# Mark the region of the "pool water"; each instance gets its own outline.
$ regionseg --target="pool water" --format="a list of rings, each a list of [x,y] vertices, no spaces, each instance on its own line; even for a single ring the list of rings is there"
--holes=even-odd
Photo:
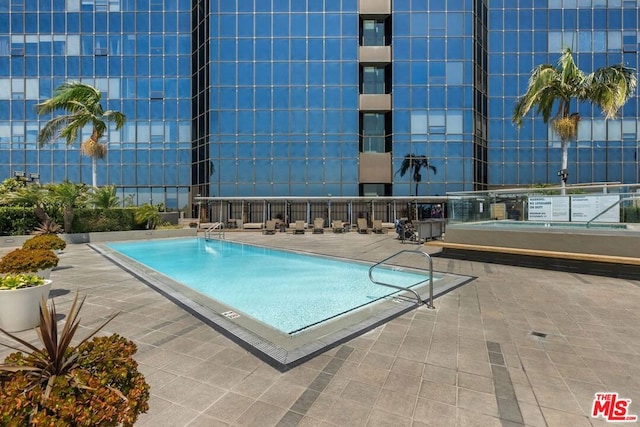
[[[288,334],[292,334],[341,315],[361,308],[398,292],[394,289],[374,284],[368,278],[368,265],[223,241],[190,238],[136,242],[111,243],[107,246],[162,274],[230,307],[239,314],[249,316]],[[406,287],[422,284],[429,279],[428,273],[394,267],[390,268],[375,268],[374,273],[375,280]]]

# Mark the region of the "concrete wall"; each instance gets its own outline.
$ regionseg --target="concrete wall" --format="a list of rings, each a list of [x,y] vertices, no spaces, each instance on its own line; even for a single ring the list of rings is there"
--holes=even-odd
[[[489,227],[461,225],[449,225],[446,230],[445,239],[446,243],[459,243],[466,244],[540,250],[628,257],[640,257],[640,233],[626,230],[613,231],[577,229],[573,230],[544,228],[536,229],[523,229],[513,230]]]
[[[197,233],[196,229],[187,228],[183,229],[151,230],[118,231],[114,232],[79,233],[65,234],[58,235],[68,243],[73,244],[133,240],[141,240],[157,238],[188,237],[196,237]],[[0,247],[10,248],[11,247],[21,247],[24,241],[34,236],[28,235],[26,236],[2,236],[0,243]]]

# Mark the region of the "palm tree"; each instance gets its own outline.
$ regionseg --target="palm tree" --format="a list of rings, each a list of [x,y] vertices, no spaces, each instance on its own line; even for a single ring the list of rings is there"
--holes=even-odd
[[[586,74],[576,66],[571,49],[566,48],[555,67],[550,64],[540,65],[533,70],[529,80],[527,91],[517,102],[512,119],[518,128],[522,126],[522,120],[532,107],[536,106],[536,114],[541,115],[545,124],[551,122],[552,130],[561,138],[562,162],[560,176],[561,176],[562,194],[565,194],[566,174],[568,159],[568,143],[576,138],[580,115],[576,112],[571,113],[571,103],[575,99],[577,103],[584,101],[597,105],[602,111],[606,119],[614,118],[619,110],[633,94],[637,85],[636,71],[621,64],[601,68],[592,73]],[[557,109],[553,115],[553,108],[557,100]]]
[[[138,207],[134,214],[135,221],[139,224],[145,223],[145,229],[152,230],[156,229],[161,220],[157,207],[148,203]]]
[[[117,191],[116,187],[111,185],[112,186],[106,186],[94,189],[88,196],[88,203],[92,204],[96,208],[104,209],[108,209],[115,208],[121,206],[121,200],[117,195]]]
[[[113,121],[116,125],[115,129],[118,130],[122,128],[126,119],[124,114],[112,110],[104,111],[100,103],[101,97],[100,91],[89,85],[78,82],[67,82],[58,87],[51,98],[36,106],[37,115],[52,113],[61,109],[67,113],[56,117],[48,121],[38,134],[38,143],[40,147],[59,138],[65,137],[67,145],[71,145],[77,140],[79,132],[87,125],[92,125],[92,135],[81,144],[81,153],[92,158],[92,186],[97,188],[97,160],[106,157],[106,146],[99,142],[107,130],[107,122]]]
[[[50,187],[51,197],[54,202],[59,205],[62,210],[64,233],[71,233],[74,216],[74,208],[77,207],[83,206],[86,196],[87,190],[85,184],[76,184],[69,181],[64,181],[63,183],[51,185]]]
[[[436,167],[431,164],[426,156],[419,156],[412,154],[405,155],[400,168],[396,173],[397,176],[398,172],[402,178],[409,169],[413,170],[412,171],[412,177],[415,182],[415,195],[418,196],[418,184],[421,182],[422,176],[419,171],[424,167],[432,170],[434,174],[438,173]],[[411,180],[410,183],[411,186]]]

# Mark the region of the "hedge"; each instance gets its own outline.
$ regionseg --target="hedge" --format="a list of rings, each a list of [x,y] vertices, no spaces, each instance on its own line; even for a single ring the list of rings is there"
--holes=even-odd
[[[0,235],[23,235],[30,234],[33,229],[39,225],[39,223],[34,213],[33,207],[9,207],[5,206],[0,208]]]
[[[126,231],[136,229],[143,229],[145,225],[140,225],[136,224],[134,217],[135,208],[112,209],[100,209],[78,208],[74,210],[73,233],[80,233],[110,231]]]

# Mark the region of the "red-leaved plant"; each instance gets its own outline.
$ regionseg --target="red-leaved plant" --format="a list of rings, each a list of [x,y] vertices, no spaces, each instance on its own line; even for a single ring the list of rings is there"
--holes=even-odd
[[[134,343],[116,334],[106,337],[93,337],[119,313],[114,314],[75,346],[70,344],[79,326],[78,316],[85,298],[78,305],[78,295],[76,295],[63,329],[58,333],[55,304],[49,310],[44,299],[41,304],[39,338],[44,348],[40,349],[17,336],[0,329],[2,333],[28,348],[30,352],[23,354],[19,348],[2,344],[19,352],[8,356],[0,367],[0,425],[7,426],[41,425],[54,426],[133,426],[139,414],[148,411],[149,387],[132,356],[137,350]]]

